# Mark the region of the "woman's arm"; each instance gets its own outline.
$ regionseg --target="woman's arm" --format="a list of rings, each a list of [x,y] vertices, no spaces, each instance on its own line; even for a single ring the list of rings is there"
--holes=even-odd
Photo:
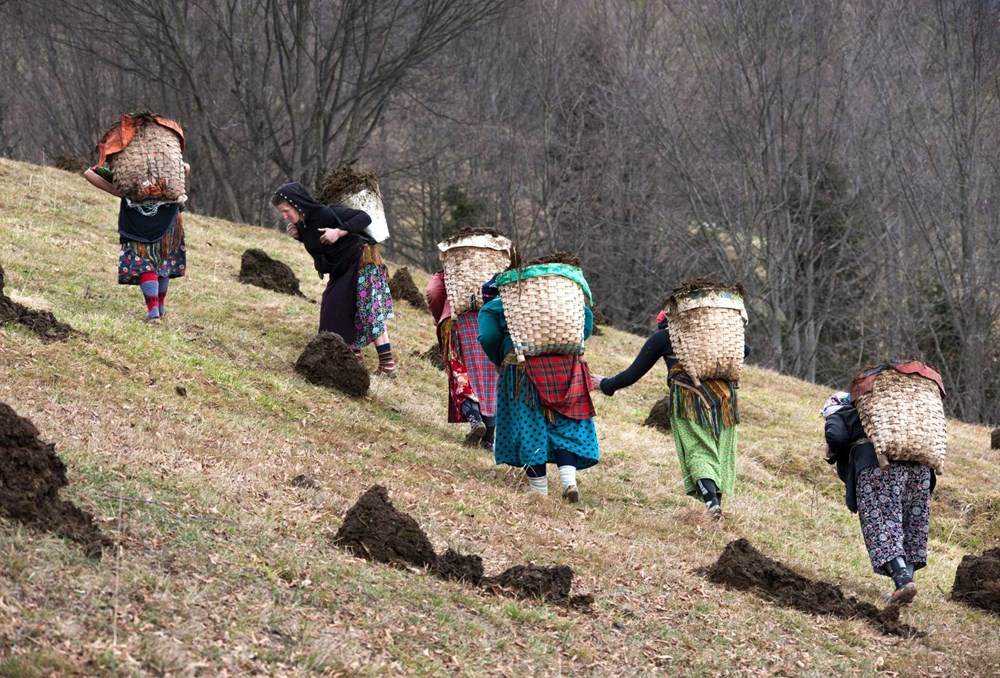
[[[84,172],[84,176],[90,184],[116,197],[121,198],[121,194],[116,187],[98,174],[93,168],[89,168]]]
[[[503,348],[506,323],[501,299],[497,298],[490,301],[481,308],[478,315],[479,327],[479,340],[484,352],[491,362],[499,367],[505,358]]]
[[[656,332],[649,337],[632,363],[627,369],[612,377],[604,378],[600,381],[599,387],[604,394],[609,396],[614,395],[616,390],[630,386],[635,383],[642,377],[662,358],[671,353],[672,349],[668,330],[663,329]]]
[[[444,283],[444,271],[439,271],[430,277],[426,290],[425,295],[429,308],[436,323],[440,323],[445,310],[445,306],[447,301],[445,284]]]
[[[364,229],[370,225],[372,220],[369,214],[363,211],[349,208],[335,206],[331,208],[340,223],[340,229],[353,234],[361,233]]]

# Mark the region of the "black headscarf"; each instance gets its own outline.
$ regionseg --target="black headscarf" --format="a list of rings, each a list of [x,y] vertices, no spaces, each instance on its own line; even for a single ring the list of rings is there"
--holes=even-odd
[[[299,235],[307,250],[314,259],[316,270],[322,274],[328,273],[335,277],[343,274],[351,263],[356,260],[367,241],[359,233],[372,221],[366,212],[342,207],[332,207],[316,201],[306,189],[298,181],[285,184],[273,193],[297,210],[302,216],[302,221],[297,224]],[[337,228],[347,231],[348,235],[343,236],[330,246],[321,242],[319,230]]]

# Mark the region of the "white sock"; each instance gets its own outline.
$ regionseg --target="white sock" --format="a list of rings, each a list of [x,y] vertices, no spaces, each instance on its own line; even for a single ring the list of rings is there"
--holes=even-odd
[[[529,477],[528,479],[531,491],[540,494],[544,496],[548,496],[548,485],[546,475],[538,478]]]
[[[576,467],[569,465],[559,466],[558,471],[562,488],[565,489],[568,487],[576,485]]]

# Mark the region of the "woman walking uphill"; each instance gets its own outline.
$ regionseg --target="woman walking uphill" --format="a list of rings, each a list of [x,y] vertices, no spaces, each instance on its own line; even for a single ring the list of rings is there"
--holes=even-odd
[[[579,500],[576,472],[599,463],[599,449],[593,418],[595,413],[589,392],[589,369],[579,355],[546,354],[526,357],[519,363],[503,302],[497,295],[496,284],[517,277],[518,270],[505,272],[483,287],[483,299],[488,300],[479,312],[480,342],[486,355],[499,371],[497,391],[497,424],[495,450],[495,463],[524,468],[531,491],[547,497],[548,491],[546,464],[552,463],[557,466],[563,498],[572,504]],[[558,272],[580,284],[589,300],[590,292],[579,268],[557,263],[540,264],[535,270]],[[584,307],[582,339],[588,339],[594,329],[591,308]]]
[[[360,359],[360,350],[374,341],[379,361],[376,375],[394,379],[397,374],[386,325],[387,320],[394,317],[392,301],[384,271],[384,266],[376,245],[368,240],[362,233],[372,220],[366,212],[338,206],[328,206],[317,202],[301,184],[294,182],[283,185],[274,192],[270,202],[287,223],[286,233],[301,242],[313,258],[315,267],[321,278],[328,274],[330,278],[322,297],[319,331],[339,334]]]
[[[733,384],[726,379],[706,380],[696,384],[677,357],[672,344],[665,314],[661,312],[657,318],[658,329],[647,340],[630,366],[619,374],[609,377],[594,374],[591,378],[591,386],[608,396],[637,382],[662,358],[668,367],[668,385],[671,395],[671,426],[686,494],[704,501],[709,518],[721,519],[723,496],[732,494],[735,488],[738,411],[737,393]],[[744,344],[744,357],[749,356],[750,347]]]

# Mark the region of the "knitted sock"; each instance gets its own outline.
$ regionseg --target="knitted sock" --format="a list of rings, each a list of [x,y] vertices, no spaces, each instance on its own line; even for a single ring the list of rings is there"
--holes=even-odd
[[[912,581],[912,576],[905,560],[903,557],[896,557],[883,565],[883,569],[889,573],[893,580],[897,589],[901,588]]]
[[[469,423],[474,425],[483,421],[480,408],[479,403],[469,400],[467,400],[462,403],[461,412]]]
[[[381,345],[375,345],[379,360],[379,367],[387,370],[395,369],[395,362],[394,362],[390,343],[386,343]]]
[[[576,467],[569,465],[559,466],[558,470],[561,486],[564,490],[569,487],[576,485]]]
[[[525,467],[525,471],[528,478],[531,491],[540,494],[544,496],[548,496],[548,487],[545,464],[539,464]]]
[[[159,288],[156,274],[151,272],[147,272],[140,275],[140,288],[143,294],[147,308],[147,319],[155,319],[160,317],[158,295]]]
[[[716,505],[721,505],[717,493],[717,487],[713,480],[706,478],[702,479],[699,479],[696,483],[698,489],[701,494],[706,506],[710,508]]]
[[[159,313],[161,317],[165,314],[165,298],[167,294],[169,283],[169,277],[158,277],[158,305]]]

